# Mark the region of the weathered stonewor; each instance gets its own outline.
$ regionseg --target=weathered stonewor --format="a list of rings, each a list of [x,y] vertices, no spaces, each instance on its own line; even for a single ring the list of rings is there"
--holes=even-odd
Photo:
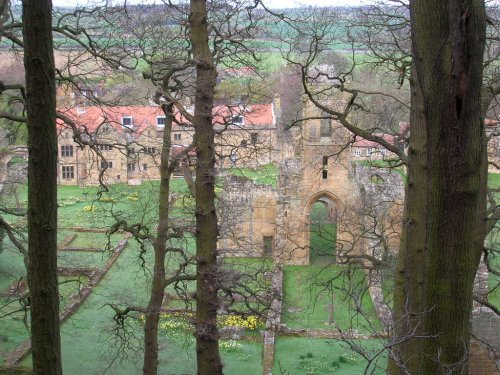
[[[88,247],[72,247],[69,246],[65,247],[61,247],[57,250],[61,251],[65,251],[82,252],[102,252],[106,251],[106,250],[102,248]]]
[[[0,293],[0,297],[19,297],[25,294],[25,293],[27,289],[27,280],[25,279],[19,279],[14,282],[5,290],[1,292]]]
[[[351,339],[359,339],[388,338],[388,334],[384,333],[361,334],[354,330],[341,331],[337,329],[294,329],[290,328],[285,325],[280,325],[277,332],[280,336],[297,337],[304,337],[322,339],[336,339],[340,340]]]
[[[469,375],[496,375],[500,374],[500,317],[486,307],[482,307],[473,311],[472,322],[472,337],[470,350],[469,369]]]
[[[271,307],[269,311],[266,323],[266,327],[263,333],[263,342],[264,346],[263,351],[263,375],[271,375],[274,362],[275,341],[277,330],[281,322],[283,292],[283,268],[278,264],[272,278],[272,286],[274,294],[274,297],[271,303]]]
[[[27,182],[27,147],[21,146],[10,146],[2,145],[3,147],[0,153],[0,194],[8,191],[14,187]],[[26,162],[10,162],[15,158],[22,158]],[[0,131],[0,136],[2,141],[6,139],[4,131]]]
[[[70,243],[73,242],[77,235],[75,233],[71,233],[62,240],[58,245],[58,249],[61,250],[61,249],[66,247],[69,246]]]
[[[82,304],[88,297],[94,288],[103,278],[116,261],[128,242],[128,236],[127,236],[116,245],[112,254],[102,269],[98,270],[92,270],[87,285],[83,287],[76,293],[69,297],[69,302],[59,316],[61,323],[68,319]],[[31,352],[31,340],[28,339],[7,355],[5,359],[5,365],[10,366],[16,365]]]
[[[87,267],[58,267],[58,276],[85,276],[89,278],[92,278],[95,273],[99,272],[99,269],[95,268]]]
[[[382,288],[381,275],[380,271],[372,271],[367,271],[368,277],[368,284],[369,282],[368,290],[376,312],[379,319],[385,332],[389,332],[391,328],[392,324],[392,312],[387,303],[385,302]]]
[[[218,245],[221,256],[254,257],[271,256],[270,252],[264,255],[264,237],[273,238],[275,234],[275,226],[277,190],[269,185],[260,185],[245,177],[226,175],[224,179],[224,189],[220,197],[218,217],[220,232],[220,239]]]
[[[311,212],[314,204],[319,203],[325,206],[337,229],[337,241],[340,247],[354,253],[362,252],[361,241],[357,241],[359,235],[357,231],[359,220],[349,227],[349,223],[354,222],[354,211],[350,210],[350,217],[346,220],[341,216],[341,212],[359,201],[359,192],[354,181],[350,176],[351,160],[345,146],[350,136],[340,125],[333,122],[327,124],[330,130],[328,135],[319,130],[324,126],[319,119],[321,115],[310,106],[305,106],[303,116],[311,118],[298,129],[290,129],[286,136],[288,143],[293,149],[282,155],[285,159],[281,161],[278,187],[257,185],[242,177],[228,177],[225,182],[220,214],[221,238],[219,245],[222,256],[272,256],[276,262],[283,264],[307,265],[310,260],[310,234]]]
[[[486,264],[484,260],[485,259],[481,259],[475,279],[474,284],[474,297],[482,301],[488,301],[488,294],[489,290],[488,283],[489,272]],[[474,301],[474,308],[476,309],[482,306],[478,302]]]
[[[79,232],[86,233],[86,232],[91,233],[108,233],[109,231],[109,229],[105,228],[94,228],[76,227],[60,227],[57,229],[64,230],[70,230],[75,232]],[[121,233],[124,231],[118,231]]]

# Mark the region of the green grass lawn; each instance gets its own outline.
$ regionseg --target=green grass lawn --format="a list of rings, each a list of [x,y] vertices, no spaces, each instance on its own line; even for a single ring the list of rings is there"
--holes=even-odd
[[[351,344],[363,351],[368,358],[375,358],[369,365],[367,360],[352,350],[350,348],[346,342],[336,340],[324,339],[316,339],[293,337],[278,337],[276,341],[276,352],[273,373],[277,374],[298,375],[327,375],[331,374],[352,375],[358,375],[363,374],[368,365],[373,372],[368,371],[367,373],[374,374],[385,374],[386,358],[382,356],[378,357],[377,355],[381,345],[377,340],[353,340]]]
[[[141,345],[142,327],[136,320],[126,330],[117,331],[113,318],[113,310],[106,304],[145,306],[152,273],[152,255],[150,249],[141,258],[138,243],[129,239],[129,245],[106,276],[84,304],[62,327],[63,361],[65,373],[87,375],[103,373],[126,375],[139,373],[142,359]],[[284,270],[285,293],[283,322],[294,328],[329,328],[354,329],[362,333],[369,333],[381,329],[365,287],[364,274],[360,269],[320,264],[308,266],[286,266]],[[96,196],[97,187],[82,188],[71,186],[59,187],[59,226],[71,227],[106,228],[114,221],[112,214],[131,221],[141,220],[154,228],[157,212],[157,181],[137,186],[115,185],[99,200]],[[296,338],[278,338],[275,365],[286,369],[288,374],[309,374],[309,368],[323,371],[327,369],[343,374],[359,374],[367,363],[350,356],[348,349],[331,340]],[[160,374],[195,374],[195,353],[193,337],[188,336],[179,343],[166,332],[160,336]],[[222,343],[222,354],[226,374],[257,374],[262,372],[262,345],[260,341],[239,341],[236,348]],[[262,270],[271,270],[274,264],[268,259],[229,258],[224,260],[224,267],[232,272],[244,272],[251,275],[243,281],[248,286],[270,285]],[[25,274],[23,262],[18,252],[4,239],[4,250],[0,255],[0,287],[5,288],[13,281]],[[28,336],[20,315],[0,319],[0,356],[11,350]],[[59,251],[59,265],[70,267],[103,267],[110,255],[107,251],[102,253]],[[259,183],[277,185],[277,168],[271,165],[257,170],[245,169],[231,169],[230,173],[248,177]],[[77,237],[69,246],[104,247],[108,239],[103,233],[77,233]],[[64,277],[60,292],[64,297],[76,290],[78,282],[66,282],[76,278]],[[183,179],[173,179],[172,191],[180,195],[187,190]],[[192,236],[175,244],[193,251],[194,243]],[[59,243],[73,232],[62,229],[58,236]],[[333,307],[333,326],[327,325],[332,303]],[[174,254],[169,259],[169,266],[174,267],[178,260]],[[194,292],[194,283],[186,285],[187,292]],[[173,301],[170,306],[183,307],[181,301]],[[117,339],[117,333],[128,340],[126,344]],[[329,247],[324,238],[316,245]],[[182,204],[176,202],[179,214],[187,215],[181,211]],[[27,192],[20,190],[20,198],[24,201]],[[112,237],[113,244],[120,239],[121,234]],[[9,217],[21,225],[20,218]],[[96,206],[94,210],[84,210],[89,206]],[[29,365],[29,357],[22,364]],[[2,337],[8,331],[6,342]],[[167,292],[175,292],[171,286]],[[375,348],[377,343],[368,344]],[[319,374],[332,372],[313,372]],[[274,373],[279,373],[277,366]],[[365,315],[359,313],[360,308]]]
[[[0,365],[3,361],[2,358],[9,352],[13,350],[28,338],[29,334],[27,326],[29,326],[29,313],[22,308],[26,301],[22,301],[14,297],[10,298],[0,298]],[[65,276],[59,276],[60,310],[64,309],[70,300],[68,297],[78,292],[80,286],[84,285],[87,281],[87,277]]]
[[[2,250],[0,253],[0,291],[2,291],[8,287],[12,282],[24,276],[26,272],[23,259],[20,255],[18,251],[10,242],[6,237],[1,242]]]
[[[382,329],[377,318],[367,290],[363,271],[356,268],[349,269],[343,266],[333,265],[326,266],[320,265],[313,265],[309,266],[284,266],[284,279],[285,293],[283,305],[283,314],[282,321],[290,327],[295,328],[318,328],[329,329],[338,327],[343,330],[354,329],[361,333],[371,333]],[[329,325],[329,315],[332,308],[333,304],[333,324]]]
[[[269,165],[262,166],[256,169],[246,168],[232,168],[228,169],[228,172],[236,176],[243,176],[248,178],[252,180],[257,184],[270,185],[277,187],[278,174],[278,170],[277,166],[272,164],[267,164]]]
[[[500,188],[500,173],[489,173],[488,176],[488,186],[492,188]]]
[[[336,226],[334,222],[334,218],[331,218],[326,207],[318,201],[312,206],[311,211],[310,240],[310,263],[314,265],[327,264],[331,263],[335,261],[336,235]]]
[[[0,359],[0,366],[3,362],[3,357],[23,342],[29,337],[27,326],[29,326],[29,314],[24,314],[23,308],[19,302],[15,299],[9,298],[0,298]]]
[[[132,375],[141,372],[142,360],[141,344],[142,326],[134,319],[127,327],[127,332],[119,331],[129,341],[125,344],[116,337],[117,330],[113,320],[113,310],[105,304],[112,303],[122,306],[130,305],[141,306],[146,304],[151,269],[142,269],[138,261],[138,246],[132,242],[126,249],[96,290],[91,295],[82,308],[66,322],[62,325],[62,345],[64,374],[83,375],[100,374],[107,370],[109,374]],[[193,336],[186,336],[181,340],[173,338],[169,332],[161,332],[160,337],[161,359],[159,373],[166,374],[195,374],[196,363]],[[227,374],[257,374],[262,372],[261,363],[262,347],[261,342],[243,341],[235,348],[221,349],[222,356]],[[146,254],[146,260],[150,266],[151,254]],[[30,366],[30,357],[21,363]]]

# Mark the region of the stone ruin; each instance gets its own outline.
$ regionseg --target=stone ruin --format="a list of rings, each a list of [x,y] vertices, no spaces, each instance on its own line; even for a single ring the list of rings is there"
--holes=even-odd
[[[294,130],[293,143],[288,139],[283,149],[277,186],[259,185],[244,177],[224,176],[224,188],[220,200],[220,248],[222,256],[269,257],[282,264],[309,264],[310,254],[310,227],[312,206],[317,202],[323,204],[335,219],[337,231],[337,255],[352,258],[355,253],[358,257],[369,249],[370,255],[381,259],[397,252],[399,240],[398,216],[401,212],[404,190],[403,172],[390,169],[375,169],[353,161],[348,150],[343,149],[344,138],[336,136],[318,141],[309,141],[306,136],[297,133],[307,133],[309,124],[305,124],[304,129]],[[371,234],[369,240],[364,238],[363,233],[371,230],[382,240],[376,241]],[[390,236],[383,233],[386,228],[391,228]],[[373,227],[374,221],[380,225]]]

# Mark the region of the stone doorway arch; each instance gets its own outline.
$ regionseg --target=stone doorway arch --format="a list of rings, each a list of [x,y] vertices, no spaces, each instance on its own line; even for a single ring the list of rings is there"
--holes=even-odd
[[[304,222],[307,226],[305,233],[306,254],[309,264],[335,262],[338,219],[341,203],[337,196],[328,191],[324,190],[312,195],[307,201],[304,208]]]

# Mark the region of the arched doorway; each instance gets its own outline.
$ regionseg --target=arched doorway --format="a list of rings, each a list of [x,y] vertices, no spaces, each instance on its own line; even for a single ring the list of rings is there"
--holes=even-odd
[[[328,194],[319,194],[312,198],[308,206],[309,228],[309,264],[327,264],[335,262],[335,255],[337,235],[337,215],[338,207],[336,199],[332,196]]]

